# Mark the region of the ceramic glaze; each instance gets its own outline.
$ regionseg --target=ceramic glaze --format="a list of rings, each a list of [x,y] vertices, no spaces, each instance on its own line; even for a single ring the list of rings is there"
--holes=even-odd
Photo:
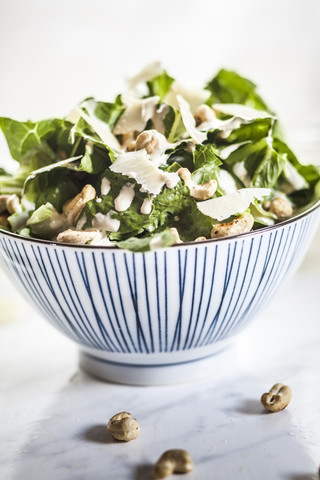
[[[269,302],[284,280],[300,263],[316,228],[320,209],[314,208],[309,213],[275,226],[231,238],[181,245],[144,253],[136,253],[111,247],[71,246],[24,238],[4,232],[0,233],[0,255],[2,266],[29,301],[58,329],[80,345],[82,367],[103,378],[126,383],[150,384],[155,383],[169,383],[183,379],[184,372],[192,372],[194,377],[201,376],[210,366],[209,357],[225,347],[231,337],[255,316],[265,303]]]

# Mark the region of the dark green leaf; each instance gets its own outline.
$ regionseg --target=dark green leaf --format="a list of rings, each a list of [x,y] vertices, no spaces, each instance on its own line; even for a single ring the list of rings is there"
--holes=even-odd
[[[120,94],[116,99],[114,103],[101,102],[97,101],[94,110],[95,116],[104,122],[109,125],[111,131],[126,108],[123,106]]]
[[[260,110],[264,110],[268,111],[268,107],[256,91],[256,85],[249,80],[233,71],[222,69],[218,72],[218,74],[204,87],[212,93],[207,103],[211,105],[213,103],[237,103],[247,105]]]

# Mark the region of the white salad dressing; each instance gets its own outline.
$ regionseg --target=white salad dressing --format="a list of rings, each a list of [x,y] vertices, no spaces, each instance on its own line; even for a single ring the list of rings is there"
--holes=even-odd
[[[122,187],[118,195],[115,199],[114,201],[115,209],[118,211],[123,211],[127,210],[130,206],[134,198],[135,194],[135,184],[129,183]]]
[[[142,186],[141,191],[146,191],[151,194],[158,195],[165,183],[169,188],[173,188],[180,180],[179,175],[175,172],[164,172],[151,163],[148,155],[145,149],[142,149],[137,151],[129,152],[119,155],[118,157],[110,167],[111,171],[125,175],[136,180]]]
[[[108,178],[104,177],[103,177],[101,181],[101,185],[100,189],[101,191],[101,195],[107,195],[109,192],[111,188],[111,184]]]
[[[150,214],[152,210],[152,199],[150,198],[145,198],[142,204],[140,209],[140,213],[146,215]]]
[[[109,232],[117,232],[120,226],[120,221],[117,219],[113,219],[112,216],[114,212],[110,211],[105,215],[100,212],[99,212],[93,217],[92,222],[92,227],[99,229],[105,230]]]

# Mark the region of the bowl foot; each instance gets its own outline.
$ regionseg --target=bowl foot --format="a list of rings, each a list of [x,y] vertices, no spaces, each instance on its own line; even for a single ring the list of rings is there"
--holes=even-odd
[[[99,378],[110,382],[133,385],[149,386],[156,385],[166,385],[190,382],[211,375],[216,379],[221,378],[225,376],[234,369],[237,350],[228,348],[233,342],[233,338],[232,341],[222,342],[220,348],[216,347],[214,353],[208,354],[199,358],[194,358],[190,360],[178,360],[165,363],[154,363],[159,356],[154,359],[153,363],[143,364],[139,362],[135,362],[135,358],[130,358],[130,363],[128,361],[115,361],[109,358],[105,358],[101,355],[85,351],[80,349],[80,368],[89,373]],[[166,356],[161,354],[160,357]]]

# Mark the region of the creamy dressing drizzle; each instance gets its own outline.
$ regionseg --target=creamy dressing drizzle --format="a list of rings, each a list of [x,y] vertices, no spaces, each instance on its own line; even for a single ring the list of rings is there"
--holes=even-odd
[[[115,208],[118,211],[123,211],[127,210],[130,206],[134,198],[135,194],[135,185],[130,183],[128,183],[128,184],[122,187],[118,195],[114,200]]]
[[[148,198],[145,198],[142,204],[140,209],[140,213],[143,214],[147,215],[151,213],[152,209],[152,199]]]
[[[101,195],[107,195],[109,192],[111,188],[111,184],[108,178],[104,177],[101,182]]]
[[[113,211],[110,211],[105,215],[99,212],[95,215],[92,221],[92,225],[93,227],[111,232],[117,232],[120,226],[120,221],[112,218]]]

